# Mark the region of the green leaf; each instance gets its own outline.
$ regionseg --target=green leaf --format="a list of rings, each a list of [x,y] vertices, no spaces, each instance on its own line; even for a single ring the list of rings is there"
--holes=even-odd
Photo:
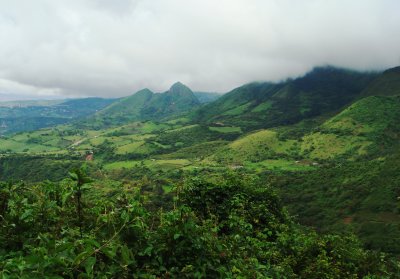
[[[89,238],[87,239],[86,240],[85,238],[84,243],[87,244],[91,245],[89,247],[93,247],[99,248],[100,246],[100,242],[99,244],[96,240]],[[87,246],[87,247],[89,246],[85,245]],[[85,248],[87,249],[89,248]]]
[[[72,196],[72,192],[66,192],[68,193],[64,193],[62,196],[62,204],[65,205],[66,201]]]
[[[20,220],[24,220],[31,216],[32,214],[32,209],[28,209],[20,216]]]
[[[111,259],[114,259],[116,255],[117,247],[115,246],[111,246],[113,247],[105,247],[101,249],[101,252],[105,254],[105,255]]]
[[[92,251],[85,251],[81,253],[76,256],[74,260],[74,265],[78,264],[82,260],[86,257],[92,253],[94,252]]]
[[[78,180],[78,176],[77,173],[73,172],[70,172],[69,175],[70,178],[75,181]]]
[[[85,262],[84,264],[85,270],[87,274],[91,274],[93,273],[93,269],[96,262],[96,258],[94,257],[89,257]]]
[[[126,245],[123,245],[121,248],[121,255],[123,260],[125,264],[129,264],[132,263],[130,250],[129,249]]]

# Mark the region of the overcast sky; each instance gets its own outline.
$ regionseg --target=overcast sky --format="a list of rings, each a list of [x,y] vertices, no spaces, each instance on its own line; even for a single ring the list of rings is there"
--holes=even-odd
[[[358,69],[382,69],[400,65],[400,1],[394,0],[158,0],[0,0],[0,94],[38,97],[59,95],[70,96],[92,96],[115,97],[131,94],[144,87],[157,91],[164,91],[173,83],[179,80],[195,90],[225,92],[244,83],[260,80],[275,81],[303,74],[314,66],[327,64]]]

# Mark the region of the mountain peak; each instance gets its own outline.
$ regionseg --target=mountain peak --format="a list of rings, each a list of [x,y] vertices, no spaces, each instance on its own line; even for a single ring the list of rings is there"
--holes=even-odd
[[[174,83],[170,88],[170,91],[174,90],[173,91],[184,89],[189,89],[190,91],[189,87],[188,87],[182,83],[178,81],[179,82]]]
[[[130,96],[137,95],[152,95],[153,93],[150,89],[146,88],[142,89],[136,92],[132,95]]]
[[[190,96],[194,98],[195,98],[194,94],[190,88],[180,82],[175,82],[166,93],[169,95],[180,96]]]
[[[387,69],[385,72],[384,70],[384,74],[389,73],[400,73],[400,66],[398,66],[393,68]]]

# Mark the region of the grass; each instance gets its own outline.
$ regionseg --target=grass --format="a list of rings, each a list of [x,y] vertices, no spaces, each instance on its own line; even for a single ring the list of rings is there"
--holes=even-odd
[[[248,152],[252,152],[263,147],[267,147],[279,153],[284,153],[288,151],[293,145],[296,142],[292,140],[280,141],[277,136],[277,132],[270,130],[263,130],[250,134],[235,141],[230,144],[230,147],[234,150]]]
[[[208,141],[210,142],[206,142],[192,145],[192,146],[182,148],[175,152],[167,154],[165,154],[161,156],[160,157],[168,159],[185,158],[187,159],[198,160],[211,155],[218,151],[221,147],[226,146],[228,142],[226,141]]]
[[[169,125],[162,123],[146,122],[139,128],[140,132],[145,133],[151,133],[157,131],[163,130],[168,128],[169,126]]]
[[[228,116],[240,115],[241,114],[247,110],[252,104],[253,103],[249,102],[242,105],[238,106],[223,113],[223,115]]]
[[[292,171],[308,171],[313,170],[317,167],[300,163],[300,162],[296,163],[296,161],[292,160],[288,160],[278,159],[274,160],[270,159],[272,160],[266,160],[257,163],[245,162],[244,166],[247,168],[259,171],[265,170],[266,169],[271,170]]]
[[[272,101],[267,101],[265,102],[264,102],[260,104],[254,108],[253,107],[252,112],[263,112],[267,111],[272,107],[273,103]]]
[[[275,156],[283,155],[288,156],[293,153],[295,153],[296,145],[296,140],[290,140],[280,141],[277,136],[277,132],[270,130],[261,130],[238,139],[229,144],[227,147],[220,150],[213,157],[218,160],[225,160],[238,162],[249,161],[255,162],[261,160],[270,159]]]
[[[143,141],[137,141],[139,142],[135,142],[119,146],[116,150],[116,154],[120,154],[133,153],[137,151],[139,151],[137,150],[145,144],[145,142]]]
[[[140,161],[117,161],[119,162],[115,162],[103,165],[105,170],[110,170],[126,168],[132,168],[136,166],[140,165]]]
[[[391,97],[372,96],[360,100],[349,107],[333,118],[322,125],[322,128],[328,129],[339,130],[352,134],[357,133],[363,133],[367,135],[378,135],[383,133],[386,128],[392,125],[397,125],[400,118],[400,97],[398,96]]]
[[[30,143],[16,141],[12,139],[0,139],[0,152],[10,151],[19,153],[22,152],[36,153],[40,153],[48,151],[50,152],[52,151],[56,151],[60,150],[59,148],[51,146],[47,146],[39,144],[33,144],[35,143],[29,144]]]
[[[221,133],[241,133],[242,131],[240,127],[209,127],[209,130]]]
[[[349,136],[341,136],[334,134],[317,132],[304,136],[301,145],[301,153],[306,156],[313,159],[332,159],[341,155],[347,154],[350,155],[360,155],[364,154],[366,148],[371,142],[367,141],[367,139],[363,137]]]
[[[193,125],[190,125],[181,127],[174,129],[167,130],[165,131],[166,133],[175,132],[182,131],[187,129],[194,128],[200,126],[197,124]]]
[[[161,160],[149,159],[151,160],[135,161],[122,161],[105,164],[104,167],[107,170],[112,170],[126,168],[132,168],[136,166],[138,166],[142,164],[147,167],[153,170],[166,170],[177,169],[185,167],[190,165],[192,163],[188,160],[184,159],[179,159]]]
[[[190,121],[190,119],[188,118],[183,117],[181,118],[173,119],[166,122],[167,123],[175,125],[176,124],[182,124],[189,123]]]
[[[95,146],[104,143],[104,141],[108,138],[106,137],[100,136],[98,137],[92,138],[89,140],[91,145]]]

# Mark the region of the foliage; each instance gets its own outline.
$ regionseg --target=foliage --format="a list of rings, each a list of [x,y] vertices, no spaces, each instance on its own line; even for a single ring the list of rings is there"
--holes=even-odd
[[[73,176],[77,183],[67,179],[58,184],[47,182],[28,187],[23,184],[1,184],[0,197],[0,273],[3,278],[128,278],[132,277],[141,278],[204,278],[261,278],[276,277],[303,278],[357,278],[368,275],[389,276],[391,267],[386,257],[380,258],[361,249],[354,237],[320,236],[293,223],[282,207],[278,198],[269,187],[262,186],[256,181],[250,181],[231,174],[206,180],[196,179],[177,187],[178,194],[174,202],[175,206],[170,210],[148,211],[144,198],[137,192],[118,191],[107,197],[89,188],[82,196],[82,223],[77,215],[74,201],[79,193],[74,185],[84,185],[88,181],[82,170],[76,170]],[[79,231],[81,225],[82,237]]]
[[[222,123],[226,125],[237,126],[247,130],[273,127],[297,123],[302,120],[333,112],[354,101],[364,88],[377,76],[376,74],[362,73],[330,67],[316,68],[303,77],[275,84],[267,83],[251,83],[235,89],[213,102],[199,109],[193,113],[193,119],[198,122],[215,123]]]
[[[356,72],[328,67],[316,69],[303,77],[278,83],[254,83],[243,86],[200,108],[195,94],[179,82],[163,94],[154,94],[148,90],[143,90],[132,96],[122,98],[83,121],[36,131],[20,133],[0,138],[0,179],[12,181],[0,184],[0,277],[35,278],[331,278],[399,278],[399,203],[399,106],[398,69],[393,69],[382,74]],[[76,105],[76,113],[84,113],[83,101]],[[89,160],[85,168],[79,168],[83,160]],[[289,214],[282,205],[288,205]]]

